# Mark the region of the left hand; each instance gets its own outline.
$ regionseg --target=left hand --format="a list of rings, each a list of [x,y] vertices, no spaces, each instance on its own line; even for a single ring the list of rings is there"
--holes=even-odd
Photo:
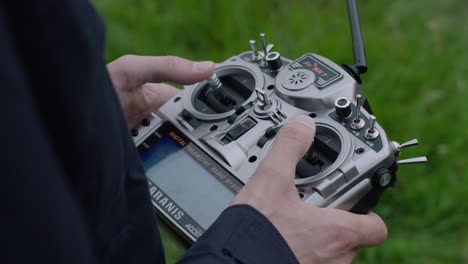
[[[162,56],[158,57],[146,56],[125,55],[108,64],[107,68],[115,90],[117,94],[129,127],[134,128],[146,117],[152,112],[157,110],[168,100],[177,94],[180,90],[163,82],[172,82],[180,84],[192,84],[206,79],[211,76],[215,68],[215,64],[211,61],[195,62],[173,56]]]

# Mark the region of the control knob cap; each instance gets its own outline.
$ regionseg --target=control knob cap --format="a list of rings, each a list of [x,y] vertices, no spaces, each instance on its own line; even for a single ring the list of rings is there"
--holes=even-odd
[[[283,65],[282,62],[280,55],[278,52],[270,52],[266,57],[266,59],[268,63],[268,65],[271,71],[275,72],[281,69]]]
[[[351,105],[351,101],[344,97],[340,97],[342,98],[338,98],[335,102],[335,108],[336,114],[340,119],[344,119],[350,117],[352,112]]]

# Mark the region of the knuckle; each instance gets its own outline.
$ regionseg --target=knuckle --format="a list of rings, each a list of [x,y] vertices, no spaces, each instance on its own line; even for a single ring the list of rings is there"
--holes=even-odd
[[[119,61],[123,63],[127,63],[134,60],[137,56],[132,54],[127,54],[123,55],[116,60]]]
[[[108,64],[108,70],[113,84],[115,88],[122,89],[126,89],[128,84],[130,84],[134,77],[129,71],[127,65],[131,64],[131,62],[135,59],[135,55],[126,54],[118,58],[114,61]]]
[[[336,224],[329,228],[329,232],[330,246],[332,251],[339,252],[346,252],[352,250],[355,246],[357,242],[358,238],[358,234],[354,232],[350,229],[345,227],[346,226],[338,225]]]
[[[161,57],[163,64],[165,67],[172,68],[177,67],[175,66],[179,65],[180,59],[179,57],[171,55],[167,55],[169,56],[165,56]]]

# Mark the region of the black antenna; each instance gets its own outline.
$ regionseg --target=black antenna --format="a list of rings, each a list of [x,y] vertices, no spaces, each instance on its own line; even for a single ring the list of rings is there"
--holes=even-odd
[[[353,49],[354,61],[355,65],[351,66],[347,65],[343,65],[345,69],[355,78],[358,83],[361,83],[360,75],[366,73],[368,68],[367,67],[366,57],[364,45],[360,27],[359,18],[356,1],[354,0],[347,0],[348,13],[351,30]]]

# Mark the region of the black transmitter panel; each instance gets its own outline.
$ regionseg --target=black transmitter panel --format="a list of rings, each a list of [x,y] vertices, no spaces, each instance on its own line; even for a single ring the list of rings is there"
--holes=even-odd
[[[329,117],[339,123],[343,126],[355,137],[361,141],[376,152],[378,152],[383,148],[383,144],[381,138],[379,137],[375,139],[366,139],[365,136],[366,131],[369,129],[369,120],[365,116],[361,117],[365,122],[365,126],[358,130],[352,129],[351,124],[352,121],[353,123],[353,118],[347,118],[343,119],[339,118],[335,111],[331,113],[330,112]],[[351,116],[355,116],[357,111],[356,106],[352,105],[350,105],[352,113]]]

